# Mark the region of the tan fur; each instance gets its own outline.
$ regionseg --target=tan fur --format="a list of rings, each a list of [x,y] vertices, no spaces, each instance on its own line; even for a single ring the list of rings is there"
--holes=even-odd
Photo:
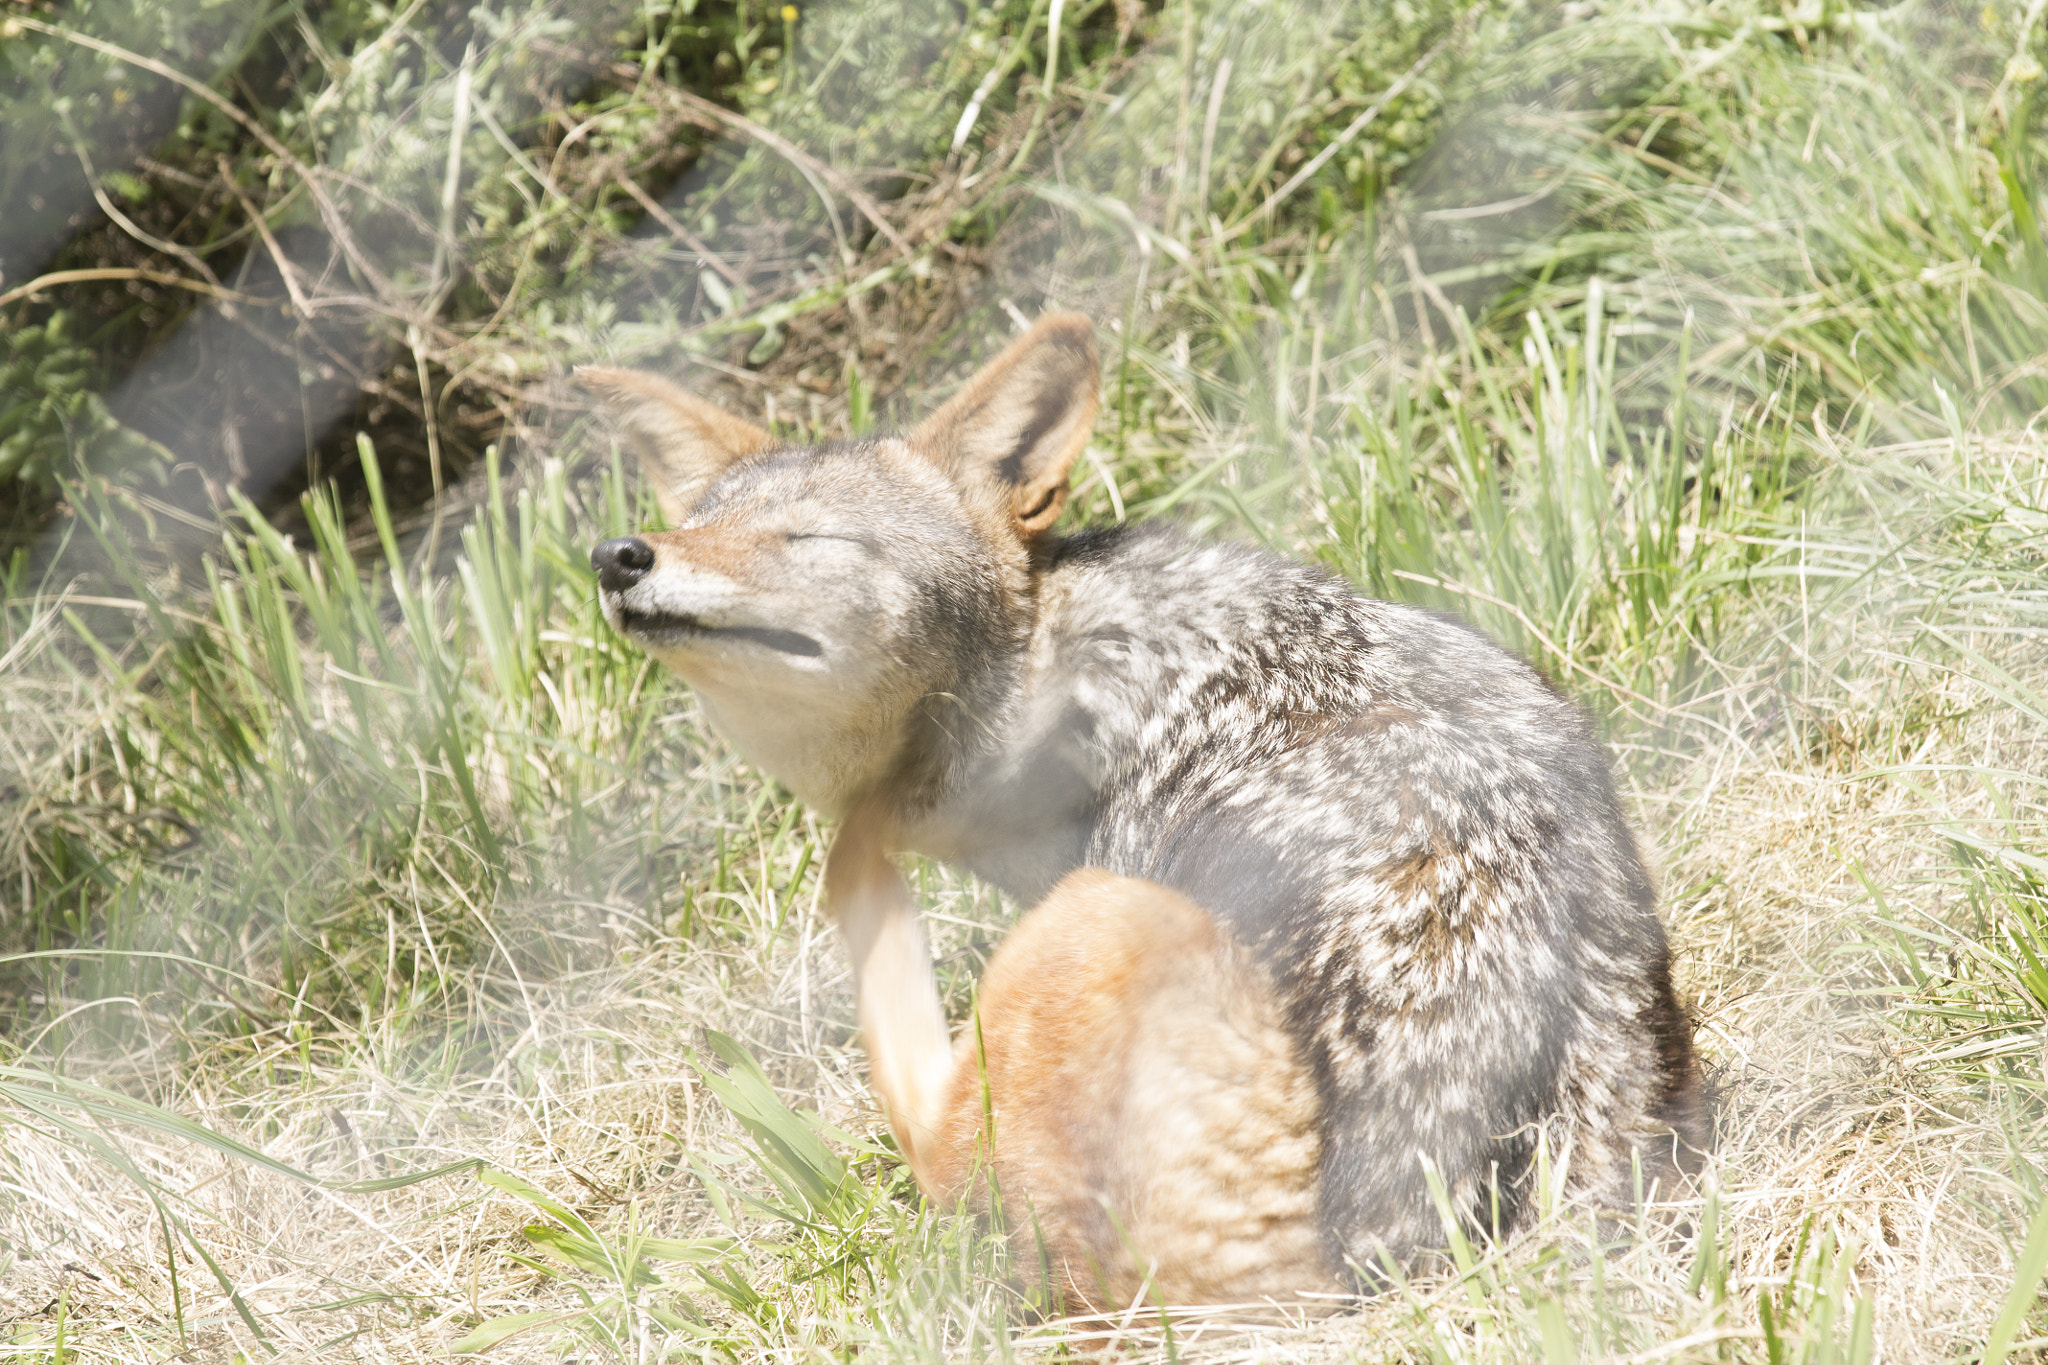
[[[1098,362],[1091,323],[1083,314],[1063,313],[1046,316],[972,376],[957,394],[910,433],[911,447],[956,477],[988,472],[998,475],[1015,532],[1033,539],[1051,528],[1064,505],[1068,471],[1084,449],[1099,402]]]
[[[1016,1275],[1059,1311],[1119,1312],[1135,1305],[1262,1304],[1324,1312],[1342,1289],[1318,1241],[1316,1103],[1313,1084],[1283,1029],[1269,979],[1210,915],[1161,886],[1088,868],[1070,874],[1010,932],[983,977],[975,1020],[950,1045],[909,889],[883,856],[887,826],[869,806],[847,819],[827,863],[827,899],[854,961],[857,1017],[871,1059],[874,1087],[921,1188],[943,1202],[965,1197],[1010,1233]]]
[[[929,1181],[945,1193],[964,1192],[996,1210],[1011,1232],[1015,1266],[1067,1304],[1112,1313],[1135,1304],[1273,1303],[1314,1308],[1299,1291],[1339,1292],[1318,1240],[1315,1190],[1317,1155],[1315,1091],[1282,1026],[1269,980],[1210,915],[1154,883],[1084,869],[1070,874],[1012,930],[983,977],[976,1023],[958,1042]]]
[[[759,580],[764,559],[772,547],[774,537],[748,528],[713,526],[648,534],[643,539],[656,548],[657,556],[669,555],[691,566],[694,571],[716,574],[738,582],[751,583]]]
[[[768,432],[729,414],[667,380],[642,371],[588,366],[577,369],[576,380],[605,399],[608,407],[618,417],[636,451],[665,517],[673,525],[681,524],[704,486],[730,463],[767,446],[773,440]]]

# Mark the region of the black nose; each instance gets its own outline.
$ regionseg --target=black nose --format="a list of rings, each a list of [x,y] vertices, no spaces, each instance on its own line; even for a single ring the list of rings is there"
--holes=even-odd
[[[591,554],[592,567],[597,571],[602,589],[613,592],[623,591],[638,582],[655,563],[654,548],[639,537],[620,537],[605,541],[594,548]]]

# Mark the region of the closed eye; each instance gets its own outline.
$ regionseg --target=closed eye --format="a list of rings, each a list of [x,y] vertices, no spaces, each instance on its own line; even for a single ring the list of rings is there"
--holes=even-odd
[[[785,537],[788,544],[803,541],[837,541],[856,545],[870,555],[880,555],[880,544],[871,536],[847,533],[809,532],[811,533],[790,533]]]

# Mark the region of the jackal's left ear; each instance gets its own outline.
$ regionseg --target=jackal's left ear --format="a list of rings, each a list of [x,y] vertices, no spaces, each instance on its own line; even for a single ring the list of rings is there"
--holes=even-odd
[[[768,432],[733,416],[665,379],[642,371],[602,367],[581,367],[574,372],[577,381],[600,397],[620,421],[643,466],[664,515],[671,525],[681,525],[711,480],[733,462],[766,446],[773,440]]]
[[[1032,539],[1049,529],[1063,508],[1070,467],[1084,449],[1099,402],[1099,363],[1090,320],[1078,313],[1048,314],[974,375],[952,399],[910,433],[911,445],[964,484],[993,482],[1006,499],[1020,537]]]

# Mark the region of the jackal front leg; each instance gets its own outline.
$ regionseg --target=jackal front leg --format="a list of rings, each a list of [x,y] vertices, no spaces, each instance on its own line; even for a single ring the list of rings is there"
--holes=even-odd
[[[889,845],[887,820],[860,806],[847,818],[835,839],[826,863],[826,902],[842,933],[853,967],[858,1022],[870,1058],[873,1086],[883,1103],[894,1134],[920,1185],[934,1194],[940,1130],[954,1059],[928,950],[909,888],[887,857]]]

